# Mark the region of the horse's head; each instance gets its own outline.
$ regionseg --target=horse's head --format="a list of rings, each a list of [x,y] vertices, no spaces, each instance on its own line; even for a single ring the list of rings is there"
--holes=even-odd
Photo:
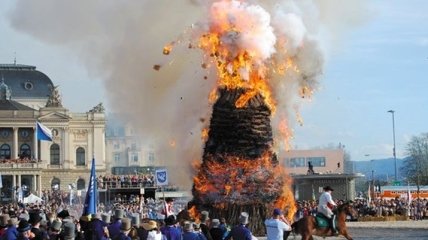
[[[353,219],[357,219],[358,217],[358,212],[354,207],[351,201],[350,201],[343,204],[338,207],[338,212],[343,212],[347,215],[353,216],[352,217]]]

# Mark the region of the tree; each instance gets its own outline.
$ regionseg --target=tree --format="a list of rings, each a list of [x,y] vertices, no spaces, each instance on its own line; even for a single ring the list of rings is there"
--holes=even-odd
[[[403,167],[401,169],[403,173],[407,178],[410,182],[417,185],[419,192],[419,186],[424,185],[428,185],[428,133],[424,133],[419,136],[413,136],[410,142],[407,144],[406,149],[407,158],[404,161]]]

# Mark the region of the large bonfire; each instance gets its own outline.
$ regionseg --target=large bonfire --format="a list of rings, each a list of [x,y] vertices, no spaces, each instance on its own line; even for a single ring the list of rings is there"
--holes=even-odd
[[[193,34],[198,39],[190,42],[189,47],[203,50],[204,56],[203,68],[216,70],[217,86],[210,94],[210,99],[214,105],[209,127],[203,130],[206,141],[201,163],[195,164],[197,174],[194,176],[193,197],[194,210],[209,210],[211,217],[225,217],[235,224],[242,210],[250,214],[250,227],[254,233],[264,233],[263,221],[269,216],[273,207],[285,210],[290,221],[295,211],[295,205],[291,187],[291,179],[279,162],[274,151],[274,142],[271,119],[276,109],[276,103],[271,89],[275,76],[285,76],[292,71],[294,75],[300,74],[299,64],[296,64],[297,53],[307,39],[291,39],[283,32],[272,27],[270,16],[262,7],[241,1],[231,0],[216,1],[211,5],[207,22],[196,26]],[[301,97],[308,97],[312,94],[311,77],[303,73],[298,84],[298,91]],[[287,142],[291,134],[285,121],[278,129],[282,129]],[[164,47],[164,54],[169,54],[172,50],[174,43]],[[159,70],[160,66],[156,65],[154,69]]]

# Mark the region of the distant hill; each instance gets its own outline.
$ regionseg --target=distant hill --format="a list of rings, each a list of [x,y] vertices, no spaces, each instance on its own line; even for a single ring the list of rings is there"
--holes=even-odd
[[[386,159],[376,159],[365,161],[352,161],[354,173],[361,173],[365,175],[367,180],[372,180],[372,170],[374,170],[373,174],[375,180],[388,181],[394,180],[395,175],[394,162],[394,158],[388,158]],[[400,169],[403,165],[405,159],[397,159],[397,175],[398,180],[402,180],[402,176],[400,173]]]

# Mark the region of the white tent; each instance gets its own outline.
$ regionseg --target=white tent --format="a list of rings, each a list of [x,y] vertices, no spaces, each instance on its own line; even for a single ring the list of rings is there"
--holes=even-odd
[[[30,196],[24,198],[23,201],[24,204],[30,203],[34,203],[38,202],[39,203],[43,202],[43,199],[33,194],[28,195]]]

